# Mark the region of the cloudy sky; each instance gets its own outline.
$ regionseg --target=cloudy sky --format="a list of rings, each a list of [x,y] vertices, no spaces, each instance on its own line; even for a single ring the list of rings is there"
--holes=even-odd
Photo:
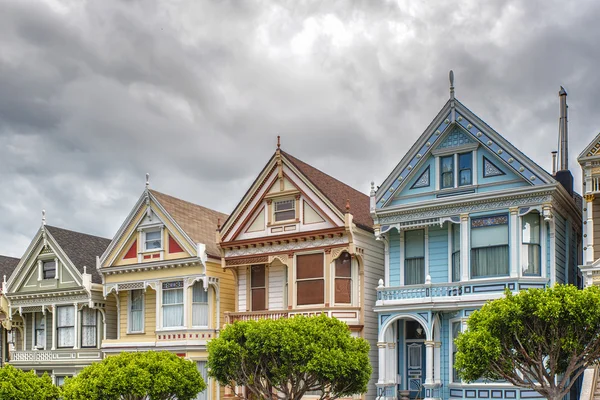
[[[569,93],[571,167],[575,169],[576,187],[580,185],[576,156],[599,130],[600,78],[599,73],[600,2],[594,0],[573,2],[541,0],[537,1],[323,1],[73,0],[0,0],[0,254],[21,257],[40,224],[42,208],[47,210],[47,223],[111,238],[143,190],[146,172],[150,172],[152,188],[229,213],[274,151],[278,134],[285,150],[366,193],[372,179],[379,185],[448,99],[448,70],[455,70],[456,97],[540,165],[550,170],[550,152],[557,146],[558,88],[562,84]]]

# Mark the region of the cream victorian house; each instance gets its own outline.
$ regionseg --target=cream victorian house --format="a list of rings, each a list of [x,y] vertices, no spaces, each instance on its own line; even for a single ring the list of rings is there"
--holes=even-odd
[[[207,352],[206,347],[209,340],[218,336],[226,311],[233,311],[234,301],[234,286],[232,272],[221,269],[220,251],[216,243],[216,231],[220,221],[225,221],[227,215],[209,209],[150,189],[147,186],[103,255],[98,260],[98,270],[104,281],[104,297],[117,305],[115,315],[116,337],[104,340],[101,346],[106,355],[127,351],[166,350],[196,362],[209,387],[199,395],[198,399],[219,399],[220,393],[218,385],[207,378],[206,371]]]

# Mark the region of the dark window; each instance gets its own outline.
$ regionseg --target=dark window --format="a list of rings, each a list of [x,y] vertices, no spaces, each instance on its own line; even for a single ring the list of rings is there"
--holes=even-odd
[[[406,339],[425,339],[426,336],[423,328],[419,322],[411,320],[406,320],[405,326],[406,332]]]
[[[541,274],[541,265],[540,224],[540,215],[536,212],[532,212],[522,217],[522,234],[523,250],[522,254],[523,264],[523,275],[540,276]]]
[[[300,255],[296,257],[297,301],[297,305],[320,304],[324,304],[324,278],[323,280],[324,266],[323,253]]]
[[[46,323],[44,314],[40,312],[36,312],[34,315],[35,323],[34,321],[35,331],[35,341],[34,346],[37,348],[44,348],[46,340],[45,335],[45,323]]]
[[[296,200],[283,200],[274,202],[274,216],[275,222],[285,221],[292,220],[296,218],[295,207]]]
[[[404,251],[405,255],[404,262],[404,274],[405,278],[404,285],[424,284],[425,280],[425,252],[424,229],[419,230],[411,230],[405,232],[405,246]]]
[[[81,324],[81,347],[97,347],[97,309],[91,309],[86,307],[82,310],[81,315],[82,319]]]
[[[450,188],[454,187],[454,157],[452,154],[451,156],[441,157],[440,161],[441,175],[440,173],[441,181],[441,185],[440,185],[442,189],[446,188]]]
[[[352,258],[348,252],[343,252],[335,261],[335,303],[351,303],[352,291]]]
[[[251,267],[251,297],[252,311],[260,311],[266,309],[266,282],[265,265],[255,265]]]
[[[56,265],[55,261],[44,261],[42,265],[43,275],[43,279],[54,279],[56,276]]]
[[[469,153],[459,154],[458,158],[459,168],[459,183],[458,181],[459,186],[468,185],[472,185],[472,154],[470,151]]]
[[[509,257],[508,234],[508,215],[498,215],[489,217],[475,218],[471,220],[471,277],[475,278],[480,277],[505,276],[509,275]]]
[[[457,282],[461,280],[460,271],[460,224],[451,224],[452,234],[452,281]]]

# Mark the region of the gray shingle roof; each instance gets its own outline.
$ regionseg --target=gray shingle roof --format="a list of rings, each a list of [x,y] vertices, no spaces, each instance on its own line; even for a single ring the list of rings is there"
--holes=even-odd
[[[7,279],[7,281],[18,264],[20,260],[21,259],[5,256],[0,255],[0,281],[2,280],[5,275]]]
[[[68,230],[52,226],[46,225],[45,227],[73,263],[80,273],[83,273],[83,267],[87,266],[87,272],[91,274],[93,283],[101,283],[102,280],[96,268],[96,256],[101,256],[111,242],[109,239]]]

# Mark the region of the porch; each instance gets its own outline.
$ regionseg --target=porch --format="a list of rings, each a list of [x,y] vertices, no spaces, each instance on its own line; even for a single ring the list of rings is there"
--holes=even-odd
[[[361,307],[323,307],[321,308],[298,308],[291,310],[269,310],[259,311],[237,312],[225,312],[226,322],[228,324],[238,321],[242,321],[266,319],[276,320],[282,318],[292,317],[296,315],[312,316],[324,314],[330,317],[334,317],[346,323],[351,326],[360,325]]]
[[[38,364],[48,363],[53,365],[64,362],[70,364],[83,362],[88,363],[103,360],[102,352],[96,349],[81,349],[77,350],[69,349],[59,350],[46,351],[42,350],[20,351],[14,351],[9,354],[11,358],[9,363],[15,366],[29,365],[33,363]]]

